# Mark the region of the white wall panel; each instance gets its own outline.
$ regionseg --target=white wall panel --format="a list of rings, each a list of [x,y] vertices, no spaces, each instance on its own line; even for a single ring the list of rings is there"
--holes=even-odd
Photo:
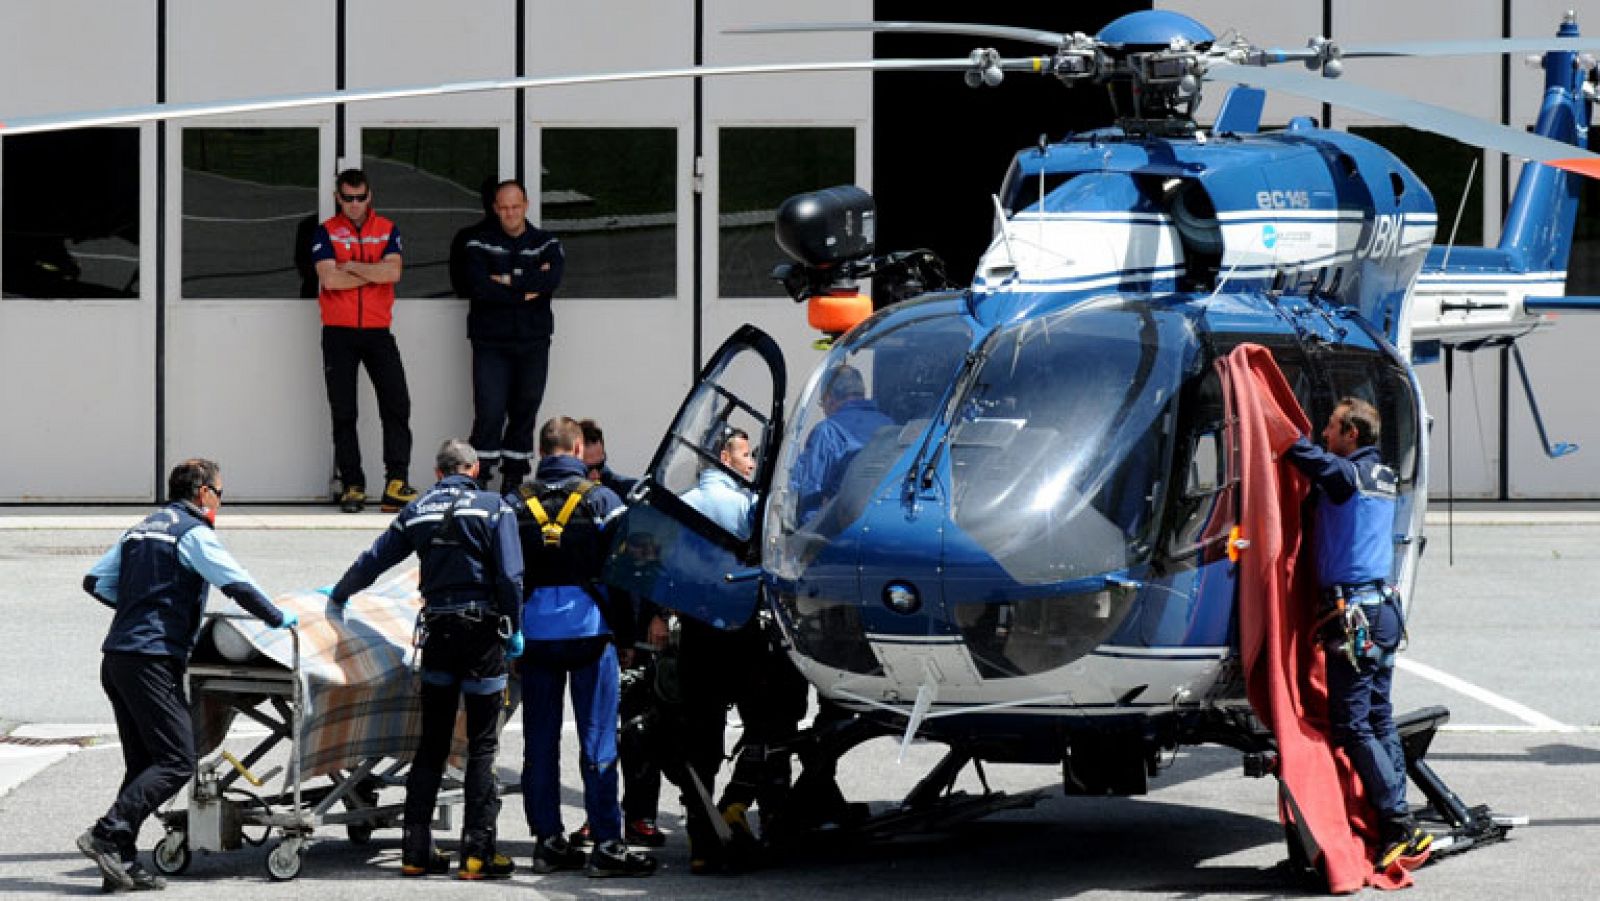
[[[639,0],[595,0],[579,5],[561,0],[529,0],[528,69],[529,76],[559,76],[692,67],[694,60],[694,4],[685,0],[646,3]],[[650,124],[686,120],[692,115],[693,83],[689,79],[532,90],[527,95],[527,110],[535,123],[567,122]]]
[[[168,98],[175,103],[329,91],[335,87],[335,9],[324,0],[275,0],[270,4],[241,0],[168,0]],[[314,111],[288,114],[302,119],[316,119],[325,113]]]
[[[1499,60],[1491,55],[1407,60],[1353,59],[1345,61],[1343,81],[1393,92],[1497,122],[1499,114]],[[1337,3],[1334,10],[1334,33],[1336,41],[1347,44],[1464,39],[1498,37],[1500,0],[1453,0],[1449,3]],[[1396,124],[1391,120],[1352,110],[1335,109],[1333,122],[1340,126]]]
[[[70,111],[106,109],[152,103],[156,95],[156,69],[155,56],[156,14],[155,3],[107,2],[100,0],[6,0],[0,10],[0,118]]]
[[[0,302],[0,351],[6,388],[0,392],[0,421],[6,422],[6,448],[0,452],[0,500],[12,502],[75,500],[142,500],[150,498],[154,482],[152,406],[154,394],[153,314],[141,301],[7,301]]]
[[[815,0],[801,5],[777,0],[723,0],[706,4],[706,64],[712,66],[792,62],[823,62],[871,59],[873,44],[871,33],[749,35],[724,33],[732,27],[793,21],[871,21],[872,3],[861,0]],[[865,118],[870,115],[873,86],[871,73],[846,72],[782,76],[740,76],[710,80],[706,87],[707,106],[720,119],[786,119],[801,115],[837,119]]]
[[[1476,354],[1456,354],[1452,395],[1447,400],[1443,362],[1422,367],[1416,370],[1426,398],[1427,410],[1433,421],[1430,443],[1429,494],[1437,501],[1451,494],[1449,470],[1453,454],[1453,493],[1459,499],[1487,499],[1497,497],[1499,490],[1499,351],[1487,350]]]
[[[477,0],[464,4],[439,3],[435,0],[349,0],[347,24],[347,85],[351,89],[417,85],[511,77],[515,74],[515,4],[510,0]],[[510,119],[512,106],[510,92],[487,92],[366,103],[348,106],[348,120],[353,124],[366,122],[447,124]]]
[[[1510,405],[1511,436],[1508,451],[1510,462],[1509,496],[1517,498],[1600,498],[1600,417],[1596,416],[1595,384],[1600,377],[1600,363],[1593,351],[1600,342],[1600,319],[1588,316],[1562,316],[1554,328],[1545,329],[1519,342],[1550,441],[1577,442],[1580,452],[1553,460],[1544,453],[1525,395],[1513,369]]]

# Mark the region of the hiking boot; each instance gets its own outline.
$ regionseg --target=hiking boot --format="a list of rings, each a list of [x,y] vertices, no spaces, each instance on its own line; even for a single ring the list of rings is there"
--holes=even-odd
[[[162,876],[146,869],[136,861],[127,864],[125,869],[133,884],[129,891],[140,891],[163,890],[167,887],[167,882]],[[108,878],[104,878],[102,884],[102,893],[113,893],[121,891],[113,881]]]
[[[381,511],[390,513],[397,512],[404,506],[416,500],[420,493],[403,479],[389,479],[381,499]]]
[[[539,839],[535,847],[532,860],[532,868],[535,873],[546,874],[560,870],[573,870],[583,868],[587,859],[583,851],[573,847],[565,836],[558,834]]]
[[[502,879],[509,878],[516,868],[509,856],[494,852],[487,860],[476,856],[469,856],[464,858],[458,870],[457,877],[462,880]]]
[[[579,829],[575,830],[569,834],[568,840],[571,845],[578,848],[587,848],[592,846],[593,842],[592,831],[589,823],[585,822]]]
[[[653,874],[657,867],[657,860],[649,855],[629,850],[626,845],[618,841],[608,841],[596,846],[590,856],[586,872],[589,877],[633,876],[648,876]]]
[[[98,867],[106,884],[110,884],[114,890],[131,890],[134,886],[134,881],[122,863],[120,850],[114,841],[96,836],[92,829],[80,835],[76,841],[77,848]]]
[[[1376,863],[1376,870],[1381,872],[1397,862],[1402,862],[1408,870],[1419,866],[1426,861],[1434,838],[1431,834],[1411,820],[1407,827],[1408,831],[1397,837],[1386,844]]]
[[[413,878],[431,875],[444,875],[449,871],[450,856],[433,845],[431,832],[427,827],[405,826],[402,835],[401,872],[402,877]]]
[[[654,821],[648,818],[638,818],[626,824],[624,835],[626,842],[630,845],[655,848],[663,846],[666,840],[665,834],[658,829]]]
[[[363,486],[350,486],[345,489],[339,500],[340,508],[344,513],[359,513],[363,511],[366,501],[366,497]]]
[[[444,875],[448,873],[450,864],[450,855],[436,848],[430,848],[425,857],[419,860],[413,859],[403,859],[401,869],[402,877],[413,878],[431,875]]]

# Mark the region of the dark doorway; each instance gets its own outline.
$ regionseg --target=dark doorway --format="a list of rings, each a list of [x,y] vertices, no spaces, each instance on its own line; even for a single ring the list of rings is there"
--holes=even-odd
[[[967,88],[960,73],[878,73],[874,78],[874,193],[877,205],[877,245],[881,252],[927,247],[943,258],[950,278],[965,286],[993,233],[994,209],[992,200],[1016,151],[1036,145],[1042,133],[1053,142],[1067,134],[1112,124],[1111,107],[1103,88],[1086,86],[1068,89],[1052,77],[1012,72],[998,88]],[[1051,8],[1019,0],[997,0],[979,5],[933,0],[879,0],[875,5],[876,21],[974,22],[1093,34],[1122,14],[1151,8],[1151,3],[1115,0],[1089,5],[1062,5]],[[964,58],[973,48],[992,46],[1006,56],[1048,55],[1050,47],[947,35],[878,35],[875,40],[876,58]]]

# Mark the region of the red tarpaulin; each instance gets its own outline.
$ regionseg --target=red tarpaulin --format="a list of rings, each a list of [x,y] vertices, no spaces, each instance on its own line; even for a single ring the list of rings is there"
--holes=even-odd
[[[1238,561],[1240,642],[1249,699],[1257,716],[1272,731],[1279,749],[1279,780],[1293,802],[1280,805],[1280,815],[1311,838],[1313,861],[1326,875],[1332,893],[1354,892],[1369,884],[1384,889],[1411,885],[1410,875],[1400,868],[1374,875],[1369,837],[1376,837],[1376,821],[1348,758],[1332,745],[1328,723],[1325,660],[1312,637],[1318,590],[1308,556],[1301,567],[1301,508],[1310,486],[1301,472],[1278,458],[1281,452],[1310,429],[1310,423],[1267,348],[1243,344],[1218,363],[1231,423],[1235,423],[1240,465],[1240,533],[1249,543]]]

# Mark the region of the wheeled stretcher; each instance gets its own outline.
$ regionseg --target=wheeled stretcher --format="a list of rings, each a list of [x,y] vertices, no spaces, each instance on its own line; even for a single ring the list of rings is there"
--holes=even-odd
[[[351,842],[367,843],[375,830],[401,826],[403,803],[380,803],[380,792],[401,786],[420,733],[421,720],[412,637],[420,604],[414,569],[353,597],[341,612],[315,591],[278,597],[277,604],[301,617],[297,630],[273,630],[241,612],[223,609],[209,615],[187,674],[199,762],[185,802],[160,814],[166,831],[152,852],[155,868],[168,876],[186,871],[195,852],[225,852],[277,840],[266,857],[267,874],[276,881],[298,877],[309,846],[331,827],[342,826]],[[450,829],[454,807],[463,801],[458,757],[453,757],[436,806],[435,827]]]

